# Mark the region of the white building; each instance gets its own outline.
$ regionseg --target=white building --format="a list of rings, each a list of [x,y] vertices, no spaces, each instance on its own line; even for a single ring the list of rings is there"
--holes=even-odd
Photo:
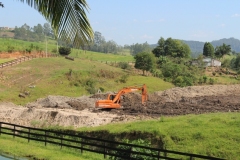
[[[204,62],[206,67],[212,66],[215,67],[220,67],[221,66],[221,62],[215,59],[211,58],[204,58],[203,61]]]

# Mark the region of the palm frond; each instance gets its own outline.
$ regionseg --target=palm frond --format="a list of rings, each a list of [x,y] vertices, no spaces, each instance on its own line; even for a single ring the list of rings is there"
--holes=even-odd
[[[0,1],[0,6],[3,7],[4,7],[3,3],[1,2]]]
[[[54,30],[57,37],[56,38],[60,40],[67,40],[71,42],[76,47],[83,46],[87,43],[93,40],[93,31],[90,24],[85,12],[85,9],[87,12],[89,8],[86,2],[86,0],[19,0],[19,1],[27,3],[29,6],[33,7],[37,10],[51,23],[52,27]]]

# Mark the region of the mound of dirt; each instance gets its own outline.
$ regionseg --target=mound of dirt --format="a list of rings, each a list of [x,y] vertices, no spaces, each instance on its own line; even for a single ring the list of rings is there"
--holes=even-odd
[[[240,112],[240,85],[214,85],[210,86],[196,86],[181,88],[178,87],[159,92],[157,92],[148,95],[148,100],[145,104],[141,104],[141,93],[129,93],[122,96],[121,101],[122,108],[120,109],[105,110],[95,109],[95,102],[99,99],[106,99],[109,93],[97,94],[90,96],[86,96],[71,98],[73,97],[56,96],[50,95],[45,98],[41,98],[24,106],[18,106],[12,103],[0,103],[0,121],[35,127],[40,127],[48,125],[73,126],[73,127],[96,126],[116,122],[122,122],[152,118],[171,115],[199,114],[213,112]]]

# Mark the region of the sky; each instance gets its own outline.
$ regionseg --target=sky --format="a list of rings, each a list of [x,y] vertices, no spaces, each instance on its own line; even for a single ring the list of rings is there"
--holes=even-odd
[[[104,36],[107,41],[111,40],[115,41],[118,45],[133,44],[140,43],[156,44],[161,37],[166,39],[170,37],[174,39],[191,40],[205,42],[210,42],[214,40],[218,40],[224,38],[229,38],[233,37],[240,40],[240,0],[86,0],[89,6],[89,10],[87,12],[87,16],[94,31],[98,31]],[[0,27],[10,27],[21,26],[25,23],[32,27],[40,23],[42,25],[47,22],[40,13],[26,4],[16,0],[0,0],[4,4],[5,8],[0,8]]]

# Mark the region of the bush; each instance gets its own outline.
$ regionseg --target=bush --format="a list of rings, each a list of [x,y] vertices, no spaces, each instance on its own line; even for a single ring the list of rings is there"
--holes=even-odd
[[[55,48],[53,49],[52,50],[53,53],[57,53],[57,49]]]
[[[119,80],[121,83],[126,83],[129,76],[130,75],[125,74],[127,75],[122,75]]]
[[[212,85],[215,83],[214,79],[210,78],[209,80],[209,84],[213,84]]]
[[[207,81],[207,76],[203,76],[203,82],[206,83]]]
[[[154,160],[155,158],[147,156],[136,154],[129,154],[129,152],[117,151],[115,151],[115,154],[121,156],[129,157],[129,159],[144,160]],[[140,148],[136,147],[132,147],[132,148],[128,146],[122,145],[120,145],[116,148],[128,151],[131,150],[137,152],[139,152],[153,155],[157,155],[157,152],[147,149]],[[138,145],[147,147],[151,147],[151,146],[150,142],[140,139],[132,141],[133,142],[128,142],[130,141],[126,139],[122,141],[125,143],[126,143]],[[112,156],[108,159],[115,160],[124,160],[127,158],[116,157]]]
[[[130,70],[131,68],[131,66],[126,62],[119,62],[118,65],[121,69],[126,69]]]
[[[71,48],[67,47],[59,47],[59,54],[65,56],[70,54],[71,52]]]
[[[14,47],[12,46],[8,46],[7,51],[9,52],[7,53],[12,53],[14,51]]]
[[[203,82],[203,78],[201,77],[199,77],[198,82],[200,84],[204,83]]]
[[[192,86],[193,84],[193,79],[191,77],[183,76],[178,76],[173,82],[173,84],[179,87]]]

